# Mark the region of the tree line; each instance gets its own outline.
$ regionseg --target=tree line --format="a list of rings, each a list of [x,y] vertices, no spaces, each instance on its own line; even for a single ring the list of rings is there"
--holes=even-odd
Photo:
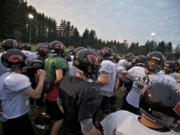
[[[172,43],[170,42],[167,43],[163,41],[159,42],[152,41],[148,41],[143,45],[141,45],[137,42],[132,42],[130,45],[127,40],[121,42],[114,40],[109,41],[107,40],[103,40],[97,37],[95,30],[90,30],[86,28],[81,36],[79,32],[78,28],[72,25],[70,21],[62,20],[60,24],[57,24],[55,20],[51,17],[47,17],[44,13],[38,13],[33,6],[27,6],[27,2],[22,0],[1,0],[0,7],[0,40],[11,38],[15,39],[22,43],[29,42],[29,37],[30,25],[31,23],[31,34],[32,42],[35,44],[42,42],[50,42],[56,40],[62,41],[67,47],[70,46],[78,47],[82,46],[87,47],[92,47],[98,49],[105,47],[110,47],[116,52],[120,54],[124,54],[128,52],[132,52],[136,55],[142,54],[146,55],[148,52],[156,50],[163,53],[168,52],[172,52]],[[29,20],[28,16],[29,13],[33,14],[34,19]],[[178,44],[176,50],[176,51],[180,51]]]

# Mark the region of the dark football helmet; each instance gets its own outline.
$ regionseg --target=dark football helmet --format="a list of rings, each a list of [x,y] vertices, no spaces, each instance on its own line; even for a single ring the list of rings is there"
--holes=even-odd
[[[132,61],[134,57],[134,54],[132,53],[128,53],[125,55],[125,59],[129,60],[127,61]]]
[[[50,118],[48,118],[46,117],[46,113],[40,113],[39,116],[34,119],[34,121],[35,127],[41,130],[47,130],[47,129],[46,125],[50,124]]]
[[[158,72],[164,68],[165,61],[165,57],[164,56],[161,52],[155,51],[148,53],[147,58],[147,69],[150,71],[155,73]],[[158,66],[152,69],[150,68],[149,61],[152,60],[153,60],[157,62],[158,64]]]
[[[30,44],[26,43],[24,44],[23,44],[22,48],[25,50],[31,50],[31,48]]]
[[[143,116],[150,121],[156,124],[161,125],[168,128],[175,128],[177,125],[177,120],[179,120],[180,118],[180,93],[175,87],[165,83],[161,82],[154,82],[156,83],[152,83],[149,87],[143,89],[143,92],[141,93],[140,100],[140,111],[142,116]]]
[[[112,62],[113,61],[116,63],[118,63],[121,58],[120,57],[117,53],[112,53],[111,60],[112,58]]]
[[[180,58],[178,58],[175,63],[175,72],[180,72]]]
[[[85,47],[79,47],[75,48],[75,54],[76,56],[77,52],[83,49],[85,49]]]
[[[37,48],[38,55],[42,56],[43,57],[47,56],[49,52],[48,49],[48,47],[44,45],[42,45]]]
[[[171,61],[167,62],[166,61],[164,68],[164,70],[165,74],[169,74],[174,72],[175,70],[175,62]]]
[[[103,49],[102,48],[100,53],[103,59],[109,59],[110,56],[111,58],[113,51],[111,48],[105,47]]]
[[[135,65],[145,67],[146,63],[146,56],[142,55],[138,55],[135,60]]]
[[[99,68],[100,64],[100,60],[99,62],[100,59],[97,54],[93,51],[89,49],[83,49],[79,51],[78,50],[75,61],[73,62],[73,66],[77,69],[79,70],[77,71],[83,74],[88,78],[94,79],[94,75],[95,77],[98,73]]]
[[[53,54],[57,54],[63,56],[64,51],[65,47],[63,43],[59,41],[54,41],[50,43],[49,46],[50,52]]]
[[[10,50],[6,52],[6,53],[2,55],[1,60],[3,65],[8,68],[15,69],[20,69],[26,66],[27,64],[27,58],[24,53],[19,50],[15,49],[10,49]]]
[[[19,45],[17,41],[13,39],[7,39],[2,41],[2,46],[5,51],[6,51],[10,49],[14,48],[18,49],[19,47]]]

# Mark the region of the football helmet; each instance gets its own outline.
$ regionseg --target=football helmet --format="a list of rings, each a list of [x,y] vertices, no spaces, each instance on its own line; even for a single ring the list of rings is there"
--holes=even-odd
[[[19,50],[15,49],[10,49],[10,50],[6,52],[6,53],[2,55],[1,60],[3,65],[8,68],[15,69],[20,69],[26,66],[27,64],[27,58],[24,53]]]
[[[141,66],[145,67],[146,63],[146,56],[142,55],[138,55],[135,60],[135,65],[140,66]]]
[[[170,62],[166,62],[164,68],[164,70],[165,74],[169,74],[174,72],[175,70],[175,63],[172,61],[168,61]]]
[[[111,60],[112,58],[112,62],[113,61],[116,63],[118,63],[121,58],[120,57],[117,53],[112,53]]]
[[[41,130],[47,130],[47,125],[50,124],[50,120],[51,122],[50,118],[48,118],[46,117],[46,113],[40,113],[39,116],[34,119],[34,121],[35,127]]]
[[[42,56],[43,57],[47,56],[49,52],[48,49],[48,47],[44,45],[42,45],[37,48],[38,55]]]
[[[31,50],[31,48],[30,44],[26,43],[25,44],[24,43],[22,48],[25,50]]]
[[[180,58],[178,58],[175,63],[175,72],[180,72]]]
[[[57,54],[63,56],[64,51],[65,47],[63,43],[59,41],[54,41],[50,43],[49,46],[50,52],[53,54]]]
[[[14,48],[18,49],[19,47],[19,45],[17,41],[13,39],[7,39],[2,41],[2,46],[5,51],[6,51],[10,49]]]
[[[134,57],[134,54],[132,53],[128,53],[125,55],[125,59],[129,60],[127,61],[132,61]]]
[[[102,48],[100,53],[102,58],[105,59],[109,59],[110,56],[111,58],[113,51],[111,48],[105,47],[103,49]]]
[[[158,72],[164,68],[165,61],[165,57],[164,56],[161,52],[155,51],[148,53],[147,58],[147,62],[146,66],[147,64],[147,69],[150,71],[155,73]],[[151,66],[149,62],[151,60],[153,60],[157,62],[157,67],[151,68],[149,67]]]
[[[156,82],[151,84],[148,87],[143,89],[143,92],[141,92],[140,101],[140,109],[141,115],[153,123],[160,125],[163,125],[164,127],[171,128],[176,128],[177,124],[177,120],[179,120],[180,118],[180,93],[175,87],[165,83],[161,82]]]
[[[89,49],[83,49],[79,51],[78,50],[76,57],[76,58],[73,63],[73,67],[76,67],[74,68],[79,70],[77,71],[85,75],[87,78],[94,79],[94,75],[97,75],[98,73],[99,68],[100,64],[100,59],[97,54],[93,51]]]

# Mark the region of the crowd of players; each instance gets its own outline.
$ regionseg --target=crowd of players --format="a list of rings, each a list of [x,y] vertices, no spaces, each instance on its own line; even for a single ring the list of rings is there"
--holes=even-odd
[[[180,125],[180,58],[173,62],[166,62],[164,55],[161,52],[155,51],[148,53],[147,56],[141,55],[135,57],[132,53],[128,53],[122,58],[110,48],[105,47],[100,50],[82,47],[75,48],[71,46],[67,49],[70,51],[65,52],[65,45],[59,41],[55,41],[48,43],[39,43],[36,47],[36,52],[31,52],[31,46],[28,44],[19,45],[17,41],[12,39],[5,39],[1,44],[3,51],[0,55],[0,112],[0,122],[2,123],[4,135],[16,134],[21,135],[35,135],[34,124],[37,129],[45,130],[44,134],[53,135],[109,135],[132,135],[136,134],[155,135],[176,135],[180,134],[178,126]],[[122,106],[117,107],[116,102],[120,87],[123,90]],[[33,121],[28,117],[31,109],[33,113]],[[97,115],[101,115],[101,120],[97,119]],[[43,109],[41,108],[45,108],[45,113],[41,113]]]

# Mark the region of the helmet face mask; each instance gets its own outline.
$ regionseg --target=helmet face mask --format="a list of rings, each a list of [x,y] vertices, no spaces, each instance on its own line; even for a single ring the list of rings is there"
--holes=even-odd
[[[153,123],[169,128],[176,128],[177,124],[177,120],[179,120],[180,118],[180,93],[175,87],[168,84],[166,84],[162,82],[156,82],[145,88],[145,89],[143,93],[142,93],[140,97],[140,101],[139,106],[140,104],[140,109],[141,115]]]

